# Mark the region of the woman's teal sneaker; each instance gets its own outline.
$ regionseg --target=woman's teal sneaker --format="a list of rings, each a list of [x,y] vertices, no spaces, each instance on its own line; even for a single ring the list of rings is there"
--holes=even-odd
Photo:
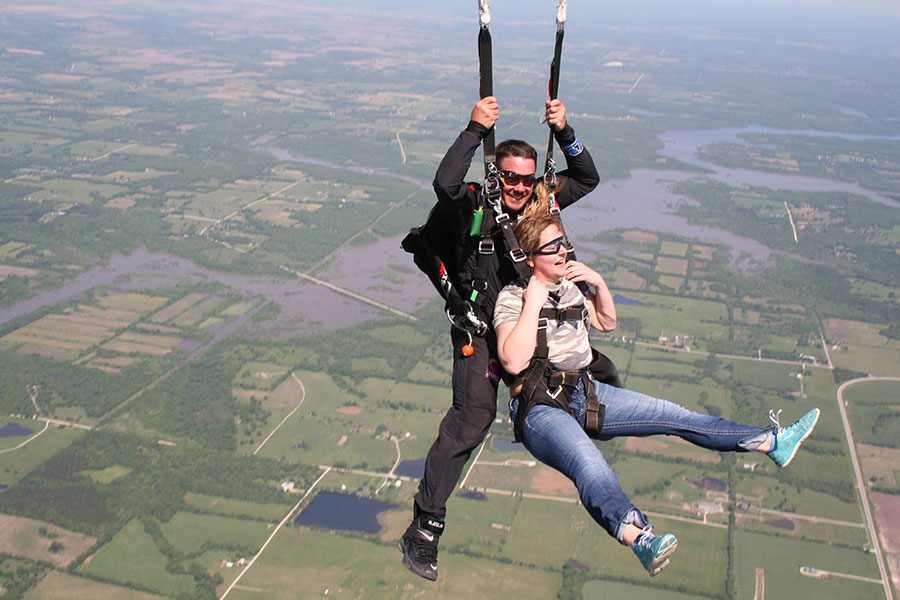
[[[651,576],[655,576],[669,564],[669,557],[675,550],[677,546],[677,539],[673,534],[654,535],[651,531],[651,526],[647,526],[635,541],[632,548],[644,567]]]
[[[820,414],[820,410],[815,408],[793,423],[783,428],[779,427],[774,431],[774,441],[775,447],[766,454],[781,468],[788,466],[793,459],[802,443],[807,439],[814,429]],[[777,423],[777,415],[773,420]]]

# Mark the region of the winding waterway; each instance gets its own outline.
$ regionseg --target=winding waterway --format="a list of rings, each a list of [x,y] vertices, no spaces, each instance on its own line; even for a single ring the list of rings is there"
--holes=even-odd
[[[634,228],[673,233],[731,247],[735,264],[746,269],[766,263],[773,250],[754,240],[743,238],[725,230],[694,225],[672,212],[680,203],[693,201],[672,192],[673,183],[705,177],[734,186],[752,186],[814,192],[836,191],[864,196],[887,205],[898,206],[896,201],[859,185],[812,177],[774,174],[717,165],[696,158],[698,149],[715,142],[747,143],[738,136],[743,133],[839,137],[852,140],[871,139],[900,140],[898,136],[853,135],[809,130],[793,131],[754,126],[699,130],[669,130],[659,137],[665,144],[660,154],[705,170],[704,174],[636,168],[629,178],[607,181],[567,210],[567,229],[588,259],[591,253],[610,252],[614,250],[586,242],[594,233],[621,228]],[[379,310],[304,280],[254,276],[209,270],[181,257],[140,249],[128,255],[114,256],[105,264],[94,267],[57,288],[0,310],[0,324],[40,308],[73,298],[93,288],[105,286],[123,290],[163,287],[185,283],[219,282],[242,295],[276,303],[279,311],[270,321],[253,324],[252,336],[282,338],[302,332],[327,330],[384,316]],[[400,248],[401,234],[359,246],[348,246],[337,251],[332,261],[315,274],[320,278],[406,311],[416,310],[435,297],[431,287]],[[430,188],[428,181],[369,167],[339,165],[266,146],[255,146],[261,151],[271,152],[280,160],[312,164],[393,178],[424,188]]]
[[[250,336],[277,339],[308,332],[316,332],[348,325],[383,316],[382,312],[325,288],[300,279],[245,275],[207,269],[181,257],[140,248],[130,254],[113,256],[110,260],[83,273],[54,290],[43,292],[31,298],[0,309],[0,323],[28,314],[40,308],[73,299],[90,290],[103,287],[119,291],[162,288],[181,284],[218,283],[225,285],[246,298],[255,298],[260,302],[271,301],[278,306],[278,313],[267,321],[255,321],[244,333]]]

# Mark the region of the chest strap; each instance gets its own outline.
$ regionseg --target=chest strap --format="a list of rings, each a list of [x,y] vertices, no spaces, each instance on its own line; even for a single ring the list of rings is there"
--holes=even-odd
[[[588,435],[594,437],[598,435],[602,427],[605,408],[597,399],[592,376],[588,367],[575,371],[559,371],[549,361],[549,349],[547,341],[547,330],[550,321],[582,321],[586,327],[589,323],[589,316],[584,303],[575,306],[563,308],[545,307],[540,310],[535,352],[528,367],[514,379],[511,389],[521,388],[519,392],[519,402],[514,425],[515,441],[522,441],[522,428],[528,412],[537,404],[549,405],[564,410],[578,420],[578,416],[570,409],[571,397],[566,386],[576,386],[581,383],[585,392],[587,400],[584,428]]]

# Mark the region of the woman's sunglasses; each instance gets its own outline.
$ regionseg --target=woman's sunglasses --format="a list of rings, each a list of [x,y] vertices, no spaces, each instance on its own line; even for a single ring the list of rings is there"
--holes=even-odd
[[[530,253],[532,255],[554,255],[559,253],[561,247],[564,247],[567,251],[571,251],[573,247],[568,241],[565,236],[561,236],[542,245],[536,250]]]

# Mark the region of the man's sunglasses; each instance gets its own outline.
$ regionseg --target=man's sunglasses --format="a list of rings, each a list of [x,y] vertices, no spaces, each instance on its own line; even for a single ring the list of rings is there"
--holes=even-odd
[[[530,255],[555,255],[559,253],[561,247],[564,247],[567,251],[571,251],[573,247],[568,241],[565,236],[561,236],[542,245],[536,250],[530,253]]]
[[[538,178],[533,174],[521,174],[503,170],[505,171],[500,171],[500,178],[503,184],[512,187],[516,186],[520,183],[528,187],[535,185]]]

